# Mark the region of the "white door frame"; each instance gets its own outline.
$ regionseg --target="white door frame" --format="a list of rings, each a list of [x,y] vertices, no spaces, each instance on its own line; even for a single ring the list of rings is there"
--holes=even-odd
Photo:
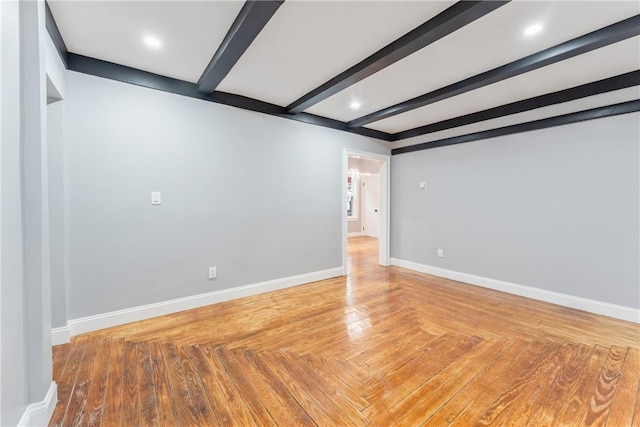
[[[379,238],[379,264],[383,266],[390,266],[390,162],[391,156],[377,153],[366,152],[347,148],[345,148],[343,158],[342,193],[343,243],[343,275],[347,275],[347,232],[348,228],[346,211],[347,207],[347,186],[346,188],[348,165],[348,157],[353,156],[358,156],[366,158],[370,158],[382,161],[380,169],[380,215]]]

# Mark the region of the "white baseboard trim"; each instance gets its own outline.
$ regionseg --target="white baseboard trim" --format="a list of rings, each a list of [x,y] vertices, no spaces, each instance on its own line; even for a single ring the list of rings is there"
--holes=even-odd
[[[365,235],[362,233],[364,232],[352,232],[347,234],[347,237],[357,237]]]
[[[66,327],[58,327],[52,329],[52,346],[69,343],[71,335],[69,327],[65,326]]]
[[[640,323],[640,310],[632,308],[565,294],[507,282],[475,275],[463,273],[431,266],[395,258],[391,258],[391,264],[397,266],[432,275],[508,293],[555,304],[636,323]]]
[[[28,405],[18,423],[18,427],[43,427],[48,425],[54,410],[57,403],[57,383],[52,382],[47,393],[42,401]]]
[[[70,320],[68,324],[68,330],[72,336],[133,322],[222,302],[272,291],[278,290],[344,275],[344,267],[340,267],[278,279],[227,289],[186,297],[96,315]]]

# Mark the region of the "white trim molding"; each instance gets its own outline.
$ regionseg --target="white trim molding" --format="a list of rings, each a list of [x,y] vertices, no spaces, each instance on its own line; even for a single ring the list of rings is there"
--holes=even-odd
[[[52,346],[69,343],[71,334],[68,325],[63,327],[52,328]]]
[[[47,426],[50,421],[57,402],[57,383],[52,382],[47,393],[42,401],[30,404],[26,408],[18,424],[18,427],[40,427]]]
[[[318,281],[338,277],[344,275],[344,267],[340,267],[283,278],[201,294],[141,306],[70,320],[68,326],[69,336],[73,336],[115,326],[200,307],[231,300],[255,295]],[[58,336],[62,336],[63,328],[56,328]]]
[[[532,287],[450,270],[395,258],[391,258],[392,265],[452,280],[483,287],[550,303],[623,320],[640,324],[640,310],[632,308],[580,297]]]
[[[351,233],[347,233],[347,237],[357,237],[364,236],[364,233],[362,232],[349,232]]]

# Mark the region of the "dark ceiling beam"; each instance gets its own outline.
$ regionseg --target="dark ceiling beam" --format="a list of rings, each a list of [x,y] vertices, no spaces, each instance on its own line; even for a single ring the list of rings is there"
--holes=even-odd
[[[197,83],[200,91],[206,93],[212,93],[226,76],[265,26],[273,16],[284,1],[268,0],[247,0],[226,35],[216,52]]]
[[[47,2],[45,2],[46,28],[63,63],[63,64],[66,69],[68,62],[68,51],[60,32],[52,13],[49,6]]]
[[[428,134],[501,117],[519,113],[604,93],[640,85],[640,69],[616,76],[567,89],[546,94],[476,112],[426,125],[393,134],[394,141]]]
[[[284,107],[250,98],[239,95],[216,91],[212,94],[207,94],[200,92],[197,84],[159,75],[133,68],[80,55],[69,52],[68,70],[122,82],[162,91],[261,113],[296,121],[312,124],[387,141],[391,141],[392,135],[388,133],[366,128],[350,129],[344,122],[304,113],[293,115],[288,114]]]
[[[470,142],[530,131],[565,125],[590,120],[607,117],[636,112],[640,111],[640,100],[626,102],[572,113],[514,125],[444,139],[398,148],[392,150],[392,155],[400,154]]]
[[[640,34],[640,14],[603,28],[502,66],[414,98],[369,114],[347,123],[351,127],[360,127],[384,119],[482,87],[543,67],[626,39]]]
[[[288,113],[297,114],[333,95],[429,45],[493,11],[510,1],[460,1],[444,11],[347,70],[318,87],[287,106]]]

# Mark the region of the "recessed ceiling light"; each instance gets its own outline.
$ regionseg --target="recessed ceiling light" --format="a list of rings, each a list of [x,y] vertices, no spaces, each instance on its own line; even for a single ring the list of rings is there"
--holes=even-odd
[[[358,110],[361,106],[362,105],[361,102],[356,101],[352,101],[350,105],[350,108],[354,110]]]
[[[152,48],[157,49],[161,47],[161,43],[160,40],[154,37],[150,36],[145,36],[143,40],[146,45]]]
[[[524,35],[527,36],[532,36],[537,34],[541,32],[543,28],[542,24],[537,23],[539,24],[535,24],[531,25],[524,30]]]

